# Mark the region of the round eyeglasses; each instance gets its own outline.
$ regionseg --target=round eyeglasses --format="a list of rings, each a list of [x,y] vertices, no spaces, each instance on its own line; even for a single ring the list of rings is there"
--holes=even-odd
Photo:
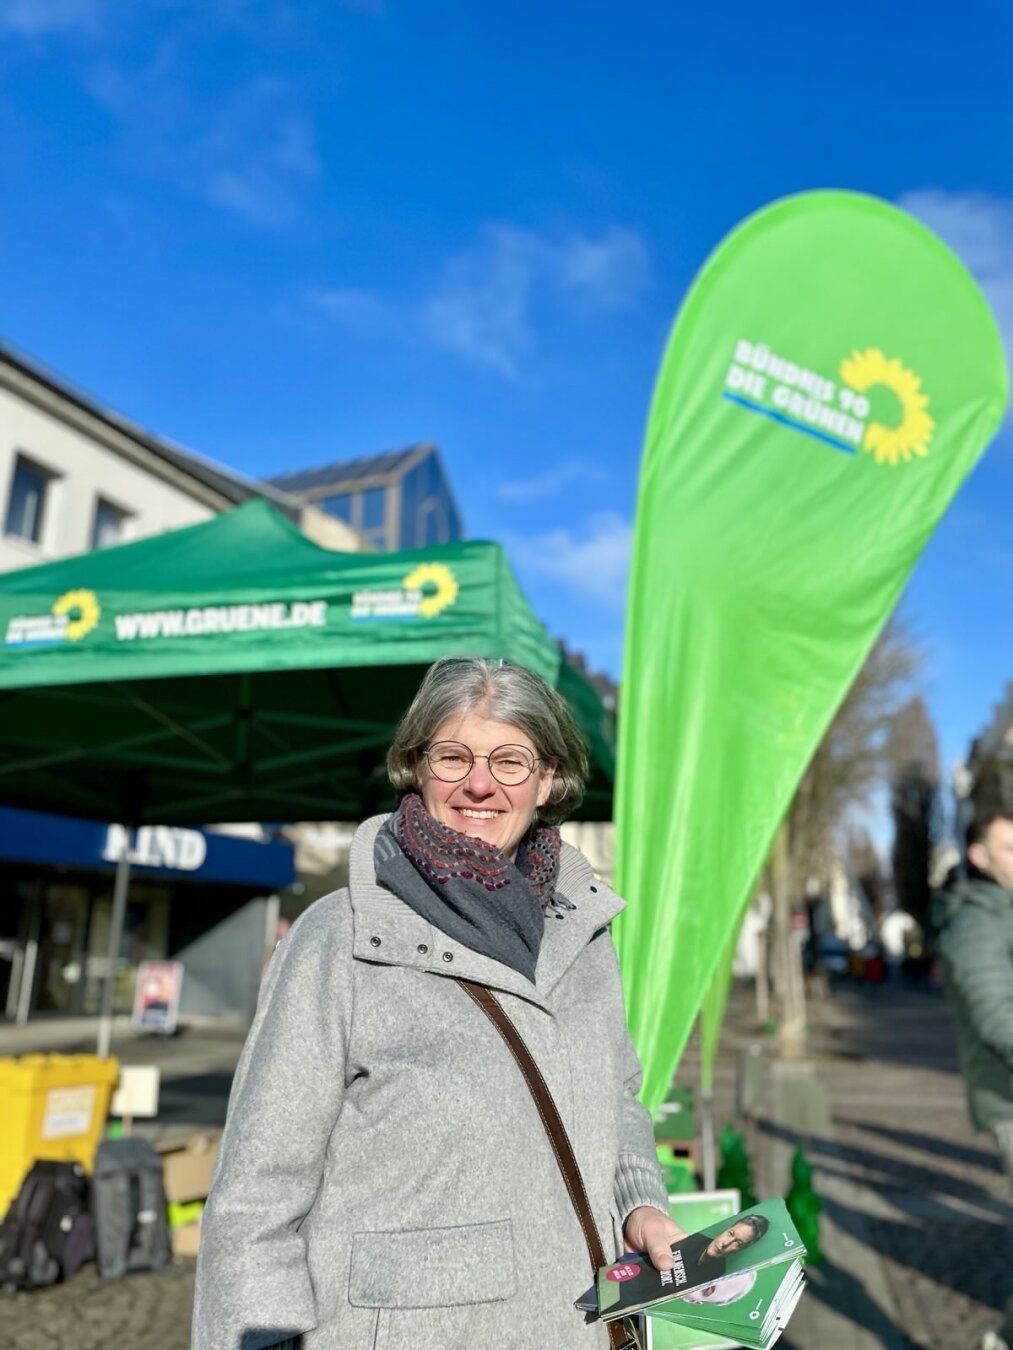
[[[459,782],[467,778],[473,768],[476,759],[487,759],[490,775],[503,786],[515,786],[527,781],[540,761],[527,747],[512,745],[499,746],[487,755],[475,755],[467,745],[454,742],[439,742],[422,751],[434,776],[443,782]]]

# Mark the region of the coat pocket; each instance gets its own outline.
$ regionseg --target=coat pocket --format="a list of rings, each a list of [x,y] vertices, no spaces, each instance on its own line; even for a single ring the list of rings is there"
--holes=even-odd
[[[386,1309],[411,1308],[448,1308],[508,1300],[516,1292],[517,1278],[511,1220],[490,1223],[388,1232],[361,1232],[353,1235],[348,1298],[353,1306]]]

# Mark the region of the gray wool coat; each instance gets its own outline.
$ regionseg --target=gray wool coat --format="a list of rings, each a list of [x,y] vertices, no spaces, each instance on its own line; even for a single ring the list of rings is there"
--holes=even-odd
[[[586,1324],[572,1304],[591,1282],[586,1246],[534,1103],[500,1035],[450,976],[464,976],[493,988],[529,1046],[563,1118],[581,1169],[607,1257],[619,1254],[623,1221],[639,1203],[668,1209],[648,1115],[635,1098],[641,1075],[626,1027],[617,961],[606,926],[624,905],[575,849],[563,845],[558,889],[577,906],[561,921],[547,918],[534,985],[504,965],[452,941],[376,882],[371,859],[383,816],[361,825],[351,846],[349,887],[317,902],[295,924],[269,963],[256,1016],[236,1073],[214,1184],[204,1212],[191,1350],[260,1350],[294,1336],[305,1350],[594,1350],[608,1345],[603,1327]]]

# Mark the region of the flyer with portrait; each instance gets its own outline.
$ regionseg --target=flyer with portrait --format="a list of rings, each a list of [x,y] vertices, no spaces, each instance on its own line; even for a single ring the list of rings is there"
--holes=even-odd
[[[801,1263],[806,1252],[781,1199],[773,1199],[718,1222],[673,1244],[674,1269],[657,1271],[645,1253],[629,1253],[598,1272],[595,1287],[576,1304],[607,1321],[644,1311],[702,1333],[701,1344],[722,1339],[763,1350],[777,1339],[800,1296],[804,1282]]]
[[[652,1327],[667,1321],[689,1336],[680,1343],[686,1346],[708,1346],[720,1344],[748,1347],[752,1350],[766,1350],[779,1338],[801,1295],[805,1283],[801,1263],[798,1259],[728,1275],[706,1286],[702,1286],[675,1301],[656,1304],[649,1312]],[[651,1350],[660,1350],[669,1343],[663,1334],[652,1337]]]

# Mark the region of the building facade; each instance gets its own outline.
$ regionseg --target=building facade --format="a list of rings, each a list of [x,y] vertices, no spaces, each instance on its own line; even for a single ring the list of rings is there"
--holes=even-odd
[[[435,444],[422,444],[409,448],[273,477],[270,484],[302,502],[312,505],[361,534],[370,547],[382,552],[408,550],[462,540],[465,530]]]
[[[114,972],[115,1012],[130,1012],[136,971],[141,961],[179,961],[184,967],[181,1013],[242,1019],[253,1015],[264,953],[272,946],[280,907],[277,892],[295,881],[294,850],[285,842],[259,842],[210,830],[146,827],[125,838],[123,827],[5,808],[0,813],[0,1008],[8,1019],[24,1022],[31,1017],[97,1015],[109,966],[109,940],[115,865],[126,842],[132,871],[120,956]]]
[[[356,552],[364,542],[347,524],[269,485],[256,483],[151,434],[67,384],[21,354],[0,345],[0,572],[26,567],[200,523],[253,498],[267,499],[321,546]],[[272,946],[279,908],[278,891],[294,882],[293,846],[202,830],[160,831],[156,827],[131,843],[134,858],[125,929],[114,974],[117,1008],[129,1010],[138,962],[151,959],[179,959],[184,966],[181,1012],[241,1018],[252,1015],[264,952]],[[110,826],[0,807],[0,1015],[21,1021],[38,1016],[88,1015],[96,1012],[107,968],[114,862],[108,844]]]
[[[359,551],[364,542],[346,523],[269,485],[257,483],[150,434],[126,418],[107,409],[10,348],[0,345],[0,571],[21,568],[195,524],[254,498],[266,498],[320,545],[340,551]]]

